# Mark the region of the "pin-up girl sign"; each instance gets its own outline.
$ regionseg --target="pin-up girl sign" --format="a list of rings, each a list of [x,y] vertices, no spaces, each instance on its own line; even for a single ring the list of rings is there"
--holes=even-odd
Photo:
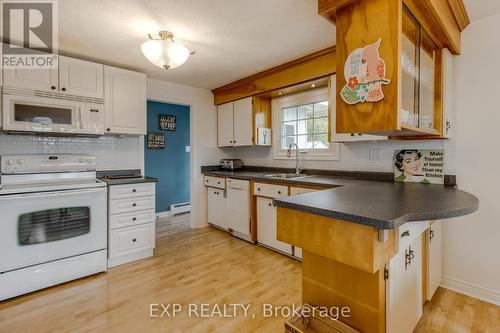
[[[385,79],[386,71],[384,60],[380,58],[379,49],[382,40],[378,38],[377,42],[355,50],[347,57],[344,69],[344,75],[346,84],[342,89],[340,94],[343,100],[349,104],[356,104],[360,102],[376,102],[382,100],[384,96],[382,89],[382,84],[389,84],[391,80]]]

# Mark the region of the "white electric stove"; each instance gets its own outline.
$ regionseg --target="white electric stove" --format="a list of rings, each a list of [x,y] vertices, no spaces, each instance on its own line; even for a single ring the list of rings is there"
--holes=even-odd
[[[0,205],[0,300],[9,298],[81,277],[104,271],[107,267],[107,190],[106,183],[96,179],[96,170],[95,157],[90,155],[60,154],[62,155],[1,155]]]

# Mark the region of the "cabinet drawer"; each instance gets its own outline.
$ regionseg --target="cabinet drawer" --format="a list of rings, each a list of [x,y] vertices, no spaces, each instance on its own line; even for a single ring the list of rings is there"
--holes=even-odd
[[[226,180],[227,186],[229,188],[244,190],[249,190],[250,186],[250,182],[247,180],[245,180],[233,179],[230,178]]]
[[[298,195],[308,193],[318,191],[317,189],[307,188],[293,187],[292,186],[290,190],[290,194],[291,196]]]
[[[397,235],[398,235],[397,241],[398,243],[398,247],[399,251],[402,251],[423,233],[430,225],[429,221],[420,221],[416,222],[410,222],[403,225],[399,227]]]
[[[109,221],[109,228],[114,229],[126,227],[148,223],[155,222],[155,211],[152,209],[148,210],[144,210],[136,212],[125,213],[119,214],[114,214],[110,216]]]
[[[154,248],[155,244],[154,233],[154,223],[143,224],[143,225],[111,230],[109,238],[109,258],[111,259],[141,251]]]
[[[138,184],[116,185],[110,186],[109,195],[110,199],[117,199],[137,197],[146,196],[150,196],[155,195],[155,183],[136,183]]]
[[[283,185],[277,185],[261,183],[255,183],[254,186],[254,195],[258,196],[262,196],[272,198],[280,197],[284,196],[288,196],[288,187]]]
[[[111,215],[116,214],[130,212],[135,212],[137,211],[155,209],[155,196],[148,196],[144,197],[130,198],[110,200],[109,211]]]
[[[214,187],[216,188],[225,189],[225,178],[220,177],[206,176],[205,177],[205,182],[204,182],[206,186]]]

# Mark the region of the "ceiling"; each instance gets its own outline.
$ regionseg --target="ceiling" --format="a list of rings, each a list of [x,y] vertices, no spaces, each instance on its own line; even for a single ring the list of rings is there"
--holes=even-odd
[[[317,0],[112,0],[65,0],[59,2],[59,53],[141,71],[153,78],[211,89],[335,44],[335,30],[333,26],[317,14]],[[159,30],[169,30],[174,33],[176,41],[181,42],[196,53],[181,67],[166,71],[148,62],[141,53],[140,46],[147,38],[147,33],[154,33]]]
[[[477,20],[500,13],[500,0],[464,0],[465,5],[471,21]]]

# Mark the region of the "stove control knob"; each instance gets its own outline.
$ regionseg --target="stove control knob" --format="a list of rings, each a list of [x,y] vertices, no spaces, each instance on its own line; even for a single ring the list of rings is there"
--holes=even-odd
[[[18,159],[17,162],[18,165],[22,165],[25,164],[25,160],[21,159]]]

